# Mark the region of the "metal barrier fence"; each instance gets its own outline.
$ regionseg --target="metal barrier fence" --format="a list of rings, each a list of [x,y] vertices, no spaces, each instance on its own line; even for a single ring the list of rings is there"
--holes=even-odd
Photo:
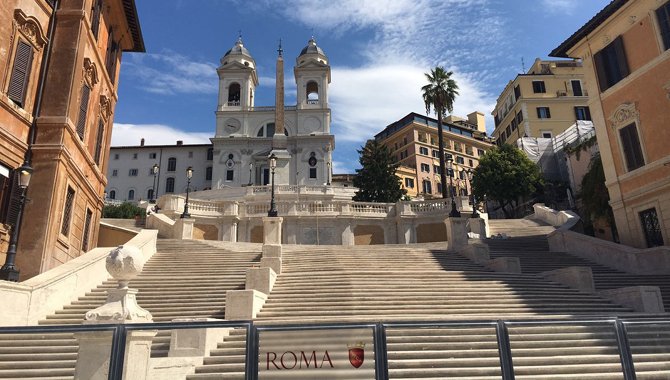
[[[616,347],[620,361],[623,378],[629,380],[636,380],[635,365],[629,338],[631,328],[635,331],[645,327],[655,327],[654,331],[660,331],[657,336],[670,337],[670,319],[659,317],[635,317],[627,318],[605,317],[587,319],[520,320],[429,322],[357,323],[290,325],[257,325],[250,321],[236,322],[220,321],[111,325],[75,325],[12,327],[0,327],[0,336],[7,334],[25,334],[84,333],[106,332],[111,334],[108,376],[108,380],[121,380],[123,376],[126,356],[127,336],[134,331],[150,330],[155,331],[190,329],[239,328],[246,329],[244,363],[245,380],[254,380],[259,378],[259,374],[263,369],[258,367],[262,357],[261,350],[268,351],[267,347],[278,342],[286,343],[286,339],[299,334],[325,345],[329,344],[323,337],[346,337],[349,332],[362,337],[361,342],[367,339],[374,347],[374,369],[370,366],[369,371],[374,370],[374,378],[378,380],[389,380],[389,366],[387,344],[387,333],[399,329],[462,329],[491,328],[495,333],[495,343],[497,347],[501,378],[505,380],[515,379],[514,360],[515,356],[510,341],[510,329],[522,327],[598,326],[609,329],[616,337]],[[316,352],[308,359],[303,351],[304,362],[308,367],[313,362],[316,368],[317,361]],[[267,369],[270,369],[270,362],[280,370],[276,354],[272,359],[267,352]],[[637,341],[648,341],[644,334],[635,336]],[[332,368],[333,362],[326,349],[325,354]],[[294,368],[297,364],[297,355],[292,352]],[[666,367],[670,368],[670,358],[663,362]],[[280,365],[285,366],[283,354]],[[359,365],[364,362],[362,356]],[[665,351],[658,354],[666,355]]]

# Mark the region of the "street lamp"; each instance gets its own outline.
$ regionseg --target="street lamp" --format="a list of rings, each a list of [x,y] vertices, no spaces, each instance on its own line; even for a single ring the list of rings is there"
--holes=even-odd
[[[250,174],[249,177],[249,181],[248,185],[251,186],[252,186],[253,182],[252,181],[253,164],[251,161],[249,164],[249,170]]]
[[[180,218],[190,218],[191,215],[188,211],[189,196],[191,179],[193,174],[193,168],[189,166],[186,170],[187,181],[186,198],[183,213],[182,213]]]
[[[18,282],[20,270],[15,265],[16,252],[22,217],[26,198],[25,194],[30,182],[33,171],[33,168],[25,161],[22,166],[17,169],[18,175],[18,185],[21,191],[21,194],[19,200],[19,208],[16,219],[14,226],[13,224],[8,249],[6,255],[6,260],[4,264],[0,269],[0,279],[9,281]]]
[[[468,168],[467,173],[467,177],[470,184],[470,190],[472,194],[472,199],[473,207],[472,218],[479,218],[479,214],[477,210],[477,202],[476,197],[473,190],[472,189],[472,180],[474,176],[474,171]]]
[[[271,172],[271,198],[270,209],[268,212],[268,217],[277,217],[277,211],[275,201],[275,177],[276,161],[276,157],[273,153],[269,157],[269,161]]]
[[[451,198],[451,210],[449,214],[449,217],[460,217],[461,215],[459,211],[457,209],[454,197],[453,188],[453,174],[454,176],[453,167],[453,159],[448,157],[447,162],[447,169],[449,176],[450,184],[449,188],[450,187],[449,191]]]
[[[327,163],[327,185],[330,186],[331,184],[331,163],[329,160]]]
[[[157,175],[159,171],[159,166],[158,164],[154,164],[152,168],[153,177],[152,196],[150,200],[150,203],[156,203],[157,196],[156,193],[156,185]]]

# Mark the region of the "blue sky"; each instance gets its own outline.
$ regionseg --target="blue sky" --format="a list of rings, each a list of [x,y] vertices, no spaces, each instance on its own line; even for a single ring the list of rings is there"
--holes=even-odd
[[[123,58],[112,145],[139,145],[140,138],[145,138],[147,145],[174,144],[178,139],[188,143],[207,143],[214,134],[218,79],[215,71],[221,57],[235,42],[240,30],[245,44],[255,59],[260,82],[255,101],[257,106],[274,105],[274,74],[278,40],[282,38],[286,63],[286,104],[295,104],[295,89],[292,72],[296,57],[312,35],[331,61],[332,76],[329,98],[332,115],[331,131],[336,139],[333,168],[335,173],[351,173],[359,166],[357,149],[387,125],[410,112],[425,113],[419,88],[426,83],[424,73],[439,64],[452,71],[460,89],[453,113],[462,117],[477,109],[487,115],[487,130],[494,129],[491,114],[497,97],[506,84],[522,70],[522,56],[527,69],[536,57],[543,58],[606,5],[608,0],[231,0],[136,0],[147,53],[125,53]]]

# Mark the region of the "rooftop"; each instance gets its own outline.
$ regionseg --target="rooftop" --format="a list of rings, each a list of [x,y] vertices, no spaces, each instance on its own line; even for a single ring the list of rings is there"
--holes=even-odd
[[[423,124],[437,129],[437,119],[432,118],[412,112],[401,119],[389,125],[381,132],[375,135],[375,140],[380,141],[392,136],[406,126],[415,123]],[[454,122],[443,122],[443,130],[468,137],[483,140],[486,135],[484,133],[477,131],[477,127],[466,120]]]

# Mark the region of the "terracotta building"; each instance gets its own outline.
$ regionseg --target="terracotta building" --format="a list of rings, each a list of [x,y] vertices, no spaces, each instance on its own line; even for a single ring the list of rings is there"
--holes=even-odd
[[[144,52],[144,46],[134,0],[2,0],[0,4],[0,146],[1,223],[0,232],[3,257],[20,208],[22,190],[17,183],[17,168],[27,165],[34,170],[26,194],[27,200],[20,224],[16,264],[24,280],[78,256],[95,246],[97,238],[97,227],[101,212],[114,109],[117,102],[118,77],[122,52]]]
[[[585,70],[585,83],[590,95],[589,104],[603,163],[607,186],[621,243],[637,247],[649,247],[670,244],[670,116],[670,0],[614,0],[552,52],[552,56],[582,59]]]
[[[498,145],[505,143],[513,144],[522,137],[548,138],[555,137],[574,124],[576,120],[591,120],[588,104],[588,92],[583,86],[584,69],[580,61],[551,61],[536,59],[527,73],[521,74],[507,84],[498,98],[493,112],[495,127],[492,135]]]
[[[397,172],[403,183],[408,195],[429,198],[441,198],[438,139],[437,134],[437,120],[415,113],[411,113],[403,118],[391,124],[375,136],[376,140],[389,148],[401,166]],[[477,112],[473,112],[465,119],[452,116],[445,118],[443,128],[446,157],[451,157],[453,161],[454,176],[451,181],[455,195],[465,196],[471,194],[470,186],[467,176],[467,171],[473,169],[478,165],[479,159],[492,145],[486,136],[484,114]]]

